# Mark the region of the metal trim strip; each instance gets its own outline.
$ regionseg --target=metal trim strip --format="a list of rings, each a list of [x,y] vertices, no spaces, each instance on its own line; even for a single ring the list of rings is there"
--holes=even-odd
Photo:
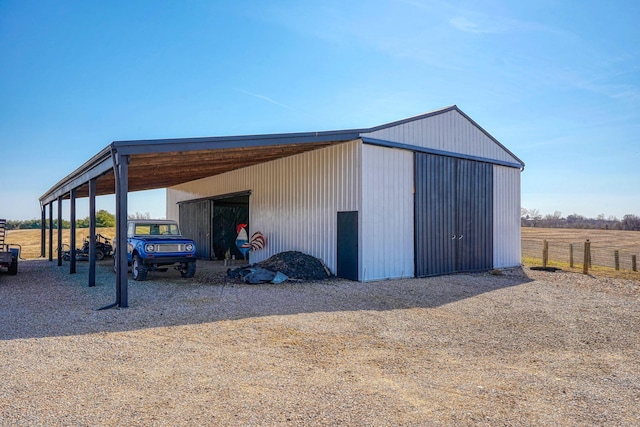
[[[523,165],[499,160],[481,157],[446,151],[421,147],[413,145],[400,143],[363,136],[361,140],[366,144],[381,146],[391,148],[407,150],[420,153],[431,154],[461,159],[470,160],[493,164],[520,169],[522,170]]]

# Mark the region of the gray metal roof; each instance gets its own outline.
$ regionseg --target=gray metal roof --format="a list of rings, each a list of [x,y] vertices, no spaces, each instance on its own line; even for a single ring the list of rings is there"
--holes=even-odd
[[[524,168],[524,163],[458,108],[454,105],[436,111],[370,128],[333,131],[274,134],[146,140],[114,141],[77,169],[59,181],[40,197],[41,206],[55,201],[59,197],[68,198],[71,190],[75,188],[78,197],[88,197],[88,184],[91,179],[96,179],[96,195],[115,194],[115,181],[113,169],[115,154],[129,156],[129,191],[136,191],[168,187],[202,178],[332,145],[359,139],[364,134],[455,110],[461,114],[475,126],[514,158],[518,165]]]

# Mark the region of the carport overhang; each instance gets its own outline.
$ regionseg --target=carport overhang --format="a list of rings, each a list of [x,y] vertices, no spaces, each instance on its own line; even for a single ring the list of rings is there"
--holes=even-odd
[[[95,285],[95,261],[93,255],[95,248],[95,196],[116,194],[116,235],[114,242],[116,247],[126,247],[127,198],[129,192],[165,188],[203,178],[337,144],[359,139],[363,129],[356,130],[260,135],[148,140],[114,141],[73,172],[61,180],[40,197],[42,217],[42,257],[45,253],[45,236],[46,206],[50,205],[49,260],[52,261],[53,202],[58,203],[58,265],[62,266],[61,213],[61,201],[67,199],[71,200],[71,240],[75,242],[75,198],[90,197],[90,243],[89,286]],[[108,307],[128,307],[127,272],[127,260],[125,251],[117,251],[116,301]],[[75,247],[71,244],[70,273],[75,273]]]
[[[116,159],[127,156],[129,174],[128,191],[137,191],[171,187],[175,185],[290,156],[359,138],[361,130],[353,130],[269,135],[196,138],[149,140],[114,141],[76,170],[61,180],[40,197],[40,205],[44,206],[61,198],[69,200],[71,190],[76,189],[78,197],[89,197],[88,183],[92,178],[96,180],[96,196],[115,194],[115,171],[114,167]]]

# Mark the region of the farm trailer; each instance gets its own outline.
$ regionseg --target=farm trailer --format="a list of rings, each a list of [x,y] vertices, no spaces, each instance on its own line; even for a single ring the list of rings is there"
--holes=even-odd
[[[18,268],[18,260],[20,252],[20,246],[18,245],[9,244],[5,243],[6,231],[6,219],[0,219],[0,267],[7,268],[8,274],[11,275],[16,275]]]

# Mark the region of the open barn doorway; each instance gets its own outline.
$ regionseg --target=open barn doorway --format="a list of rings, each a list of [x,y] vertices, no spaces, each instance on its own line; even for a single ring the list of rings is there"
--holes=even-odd
[[[238,235],[238,228],[239,224],[245,224],[247,234],[249,230],[249,201],[250,193],[246,192],[213,197],[204,199],[192,200],[180,202],[179,209],[180,224],[182,232],[185,236],[192,238],[196,243],[196,255],[198,259],[215,260],[223,260],[226,256],[237,259],[243,259],[243,255],[236,245],[236,239]]]
[[[217,198],[213,200],[212,221],[212,233],[213,259],[223,260],[227,256],[237,259],[245,258],[236,245],[236,239],[238,236],[238,228],[241,224],[245,224],[247,234],[249,230],[249,194],[245,194],[222,198]]]

